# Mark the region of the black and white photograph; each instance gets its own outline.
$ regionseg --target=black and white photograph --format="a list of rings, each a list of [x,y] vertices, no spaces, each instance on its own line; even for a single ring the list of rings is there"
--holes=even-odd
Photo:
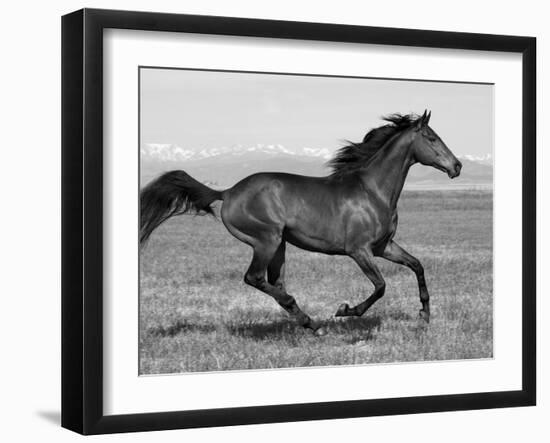
[[[550,89],[543,84],[550,73],[550,29],[543,3],[530,0],[506,4],[465,0],[453,3],[430,0],[381,2],[282,0],[89,1],[8,2],[3,9],[2,130],[2,287],[1,441],[71,443],[93,435],[93,442],[339,443],[348,441],[423,443],[546,442],[550,409],[550,384],[543,381],[550,367],[549,337],[550,247],[550,156],[543,153],[550,112]]]
[[[494,84],[486,83],[292,74],[284,72],[251,72],[139,66],[139,186],[139,302],[139,375],[151,375],[418,362],[493,359],[493,218]]]

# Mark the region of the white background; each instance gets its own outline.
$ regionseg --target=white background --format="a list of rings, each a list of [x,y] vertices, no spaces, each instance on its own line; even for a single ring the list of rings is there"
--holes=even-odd
[[[180,1],[176,3],[114,0],[105,2],[91,1],[85,2],[13,2],[3,6],[2,46],[2,67],[0,71],[2,138],[3,143],[0,179],[2,287],[2,317],[0,323],[1,356],[0,397],[2,424],[0,433],[5,441],[70,441],[83,438],[59,428],[60,351],[60,15],[84,6],[242,16],[296,20],[493,33],[533,35],[539,37],[538,82],[539,93],[538,118],[539,127],[538,146],[541,153],[544,133],[542,122],[550,118],[543,110],[550,102],[548,92],[542,89],[542,78],[550,73],[548,63],[550,30],[546,29],[548,13],[541,2],[532,1],[487,3],[464,1],[454,3],[398,0],[367,5],[363,2],[346,2],[266,1]],[[544,376],[550,368],[547,340],[550,330],[544,314],[550,304],[543,298],[549,283],[547,279],[539,278],[539,407],[486,411],[476,411],[240,427],[106,436],[93,440],[162,441],[278,441],[354,439],[393,441],[480,441],[487,439],[498,441],[547,441],[549,436],[550,388]],[[539,190],[542,195],[548,195],[548,180],[542,177],[541,169],[550,170],[548,155],[539,158]],[[548,224],[548,198],[546,204],[540,207],[539,225]],[[539,274],[550,265],[548,252],[540,253]],[[539,232],[539,246],[550,248],[548,233]]]

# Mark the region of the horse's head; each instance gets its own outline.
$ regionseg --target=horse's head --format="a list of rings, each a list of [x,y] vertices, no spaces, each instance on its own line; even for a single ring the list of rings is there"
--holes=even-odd
[[[451,178],[457,177],[461,172],[462,164],[455,156],[440,138],[428,125],[431,114],[426,112],[415,122],[412,128],[412,132],[413,140],[411,146],[413,153],[414,159],[424,165],[431,166],[444,172]]]

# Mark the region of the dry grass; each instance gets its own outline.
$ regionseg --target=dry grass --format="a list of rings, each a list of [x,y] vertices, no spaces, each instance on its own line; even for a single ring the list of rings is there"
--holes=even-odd
[[[334,365],[405,361],[479,358],[492,357],[493,311],[492,286],[492,193],[465,191],[404,192],[400,202],[400,223],[396,240],[423,263],[431,296],[432,317],[429,326],[418,320],[417,315],[420,306],[415,276],[406,268],[378,259],[387,283],[386,295],[361,318],[334,319],[333,315],[341,302],[358,303],[371,293],[372,286],[351,259],[311,253],[289,246],[287,250],[287,287],[304,310],[327,327],[330,333],[321,339],[296,325],[270,297],[244,284],[242,278],[251,257],[251,249],[231,236],[220,222],[208,217],[182,216],[169,221],[155,232],[141,257],[140,336],[140,370],[142,374]]]

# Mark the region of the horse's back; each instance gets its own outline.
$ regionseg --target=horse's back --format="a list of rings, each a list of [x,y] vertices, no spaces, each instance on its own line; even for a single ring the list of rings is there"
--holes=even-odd
[[[330,192],[330,188],[327,177],[317,177],[275,172],[263,172],[251,175],[245,178],[224,193],[224,207],[228,208],[245,205],[251,207],[259,205],[263,208],[263,204],[270,203],[279,206],[283,205],[287,207],[297,200],[304,203],[304,199],[310,201],[320,194],[325,194]]]
[[[321,177],[312,177],[293,174],[272,172],[263,172],[248,176],[224,192],[224,202],[222,208],[222,218],[229,218],[239,217],[243,211],[254,218],[261,220],[268,219],[272,222],[282,221],[296,197],[308,190],[314,188],[319,188],[325,179]]]
[[[260,172],[248,176],[235,184],[235,185],[227,191],[232,194],[241,192],[246,189],[257,186],[265,186],[275,184],[275,186],[283,185],[288,186],[319,185],[327,182],[328,178],[324,177],[307,176],[303,175],[279,172]]]

